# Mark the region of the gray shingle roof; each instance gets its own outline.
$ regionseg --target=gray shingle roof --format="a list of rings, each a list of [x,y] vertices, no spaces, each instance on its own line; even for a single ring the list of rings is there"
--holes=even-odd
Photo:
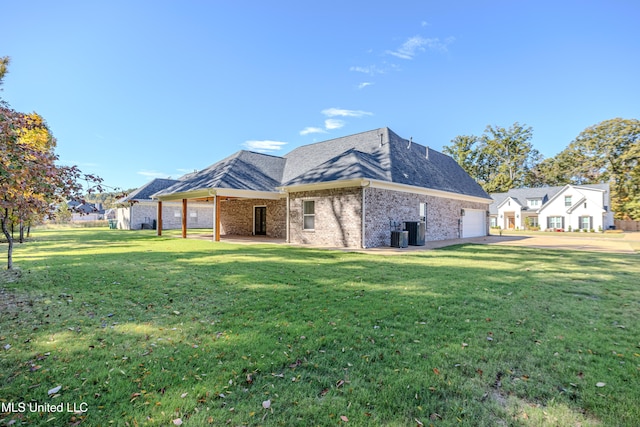
[[[285,156],[287,160],[283,180],[283,186],[299,185],[330,181],[362,178],[379,180],[484,198],[490,197],[452,158],[427,147],[400,137],[388,128],[382,128],[336,139],[300,147]]]
[[[156,193],[169,187],[174,184],[178,182],[178,180],[168,179],[163,179],[157,178],[135,190],[125,197],[116,202],[120,204],[132,201],[148,201],[152,200],[151,196]]]
[[[275,188],[280,184],[285,162],[284,158],[242,150],[196,173],[191,174],[186,178],[165,189],[157,194],[167,194],[218,188],[225,188],[241,190],[266,191],[276,192]]]
[[[271,156],[247,151],[241,151],[161,191],[157,195],[162,195],[218,188],[277,192],[276,188],[354,179],[370,179],[396,183],[489,199],[489,195],[450,157],[419,144],[403,139],[386,127],[357,134],[299,147],[282,157]]]

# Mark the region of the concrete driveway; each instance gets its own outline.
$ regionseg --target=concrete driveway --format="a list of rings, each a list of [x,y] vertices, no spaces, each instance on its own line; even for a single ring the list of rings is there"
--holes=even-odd
[[[479,238],[479,243],[483,243],[491,245],[516,246],[520,246],[536,248],[587,251],[626,254],[637,254],[635,248],[640,247],[640,233],[627,233],[622,237],[617,236],[611,237],[601,236],[595,237],[570,235],[562,233],[548,233],[550,234],[520,235],[488,236],[485,238]]]
[[[538,248],[549,249],[586,251],[626,254],[635,254],[640,252],[640,233],[627,233],[623,236],[606,237],[600,235],[596,237],[582,236],[577,236],[567,233],[543,233],[532,235],[493,235],[473,238],[426,242],[425,246],[410,246],[406,248],[392,248],[388,247],[372,248],[354,251],[369,253],[380,253],[388,255],[395,255],[410,252],[440,248],[454,245],[467,243]]]

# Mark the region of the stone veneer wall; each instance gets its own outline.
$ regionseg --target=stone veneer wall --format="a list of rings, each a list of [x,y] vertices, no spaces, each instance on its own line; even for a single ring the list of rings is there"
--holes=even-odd
[[[220,209],[221,235],[236,235],[249,236],[253,235],[254,229],[254,208],[258,206],[266,206],[266,236],[274,238],[280,238],[284,239],[286,236],[286,199],[273,200],[267,199],[232,199],[225,201],[221,201]]]
[[[434,241],[460,238],[461,209],[479,209],[488,210],[489,203],[474,202],[431,196],[374,188],[366,188],[365,195],[366,224],[365,229],[365,247],[389,246],[391,242],[391,231],[395,223],[402,227],[401,223],[405,221],[420,221],[419,212],[420,203],[427,203],[426,241]]]
[[[289,200],[290,222],[289,238],[291,243],[316,245],[330,247],[361,247],[361,207],[362,191],[361,187],[353,188],[335,189],[307,192],[290,193]],[[315,230],[303,230],[302,202],[306,200],[315,200]]]
[[[148,221],[151,223],[155,220],[157,221],[157,202],[139,202],[125,208],[118,208],[118,229],[140,230],[142,224]],[[213,203],[201,203],[191,202],[187,204],[187,228],[213,228]],[[163,209],[162,218],[163,220],[162,229],[180,229],[182,226],[182,202],[165,202],[162,203]]]

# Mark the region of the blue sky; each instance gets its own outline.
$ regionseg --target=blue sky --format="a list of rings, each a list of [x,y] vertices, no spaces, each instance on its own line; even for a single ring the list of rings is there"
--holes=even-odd
[[[516,122],[533,127],[533,146],[549,158],[563,149],[585,128],[615,117],[640,118],[640,4],[635,0],[591,0],[347,1],[135,1],[50,1],[4,2],[0,8],[0,55],[13,59],[0,96],[19,112],[37,112],[45,118],[58,142],[57,152],[62,163],[78,165],[84,172],[99,174],[109,186],[125,189],[137,187],[156,177],[178,177],[187,172],[202,169],[242,148],[282,156],[295,147],[386,126],[401,136],[441,151],[457,135],[482,135],[487,125],[508,127]]]

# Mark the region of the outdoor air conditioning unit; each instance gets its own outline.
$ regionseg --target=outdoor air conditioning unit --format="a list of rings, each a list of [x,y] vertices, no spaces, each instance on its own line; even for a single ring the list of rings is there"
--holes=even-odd
[[[408,247],[408,231],[391,231],[391,247],[401,248],[405,248]]]

